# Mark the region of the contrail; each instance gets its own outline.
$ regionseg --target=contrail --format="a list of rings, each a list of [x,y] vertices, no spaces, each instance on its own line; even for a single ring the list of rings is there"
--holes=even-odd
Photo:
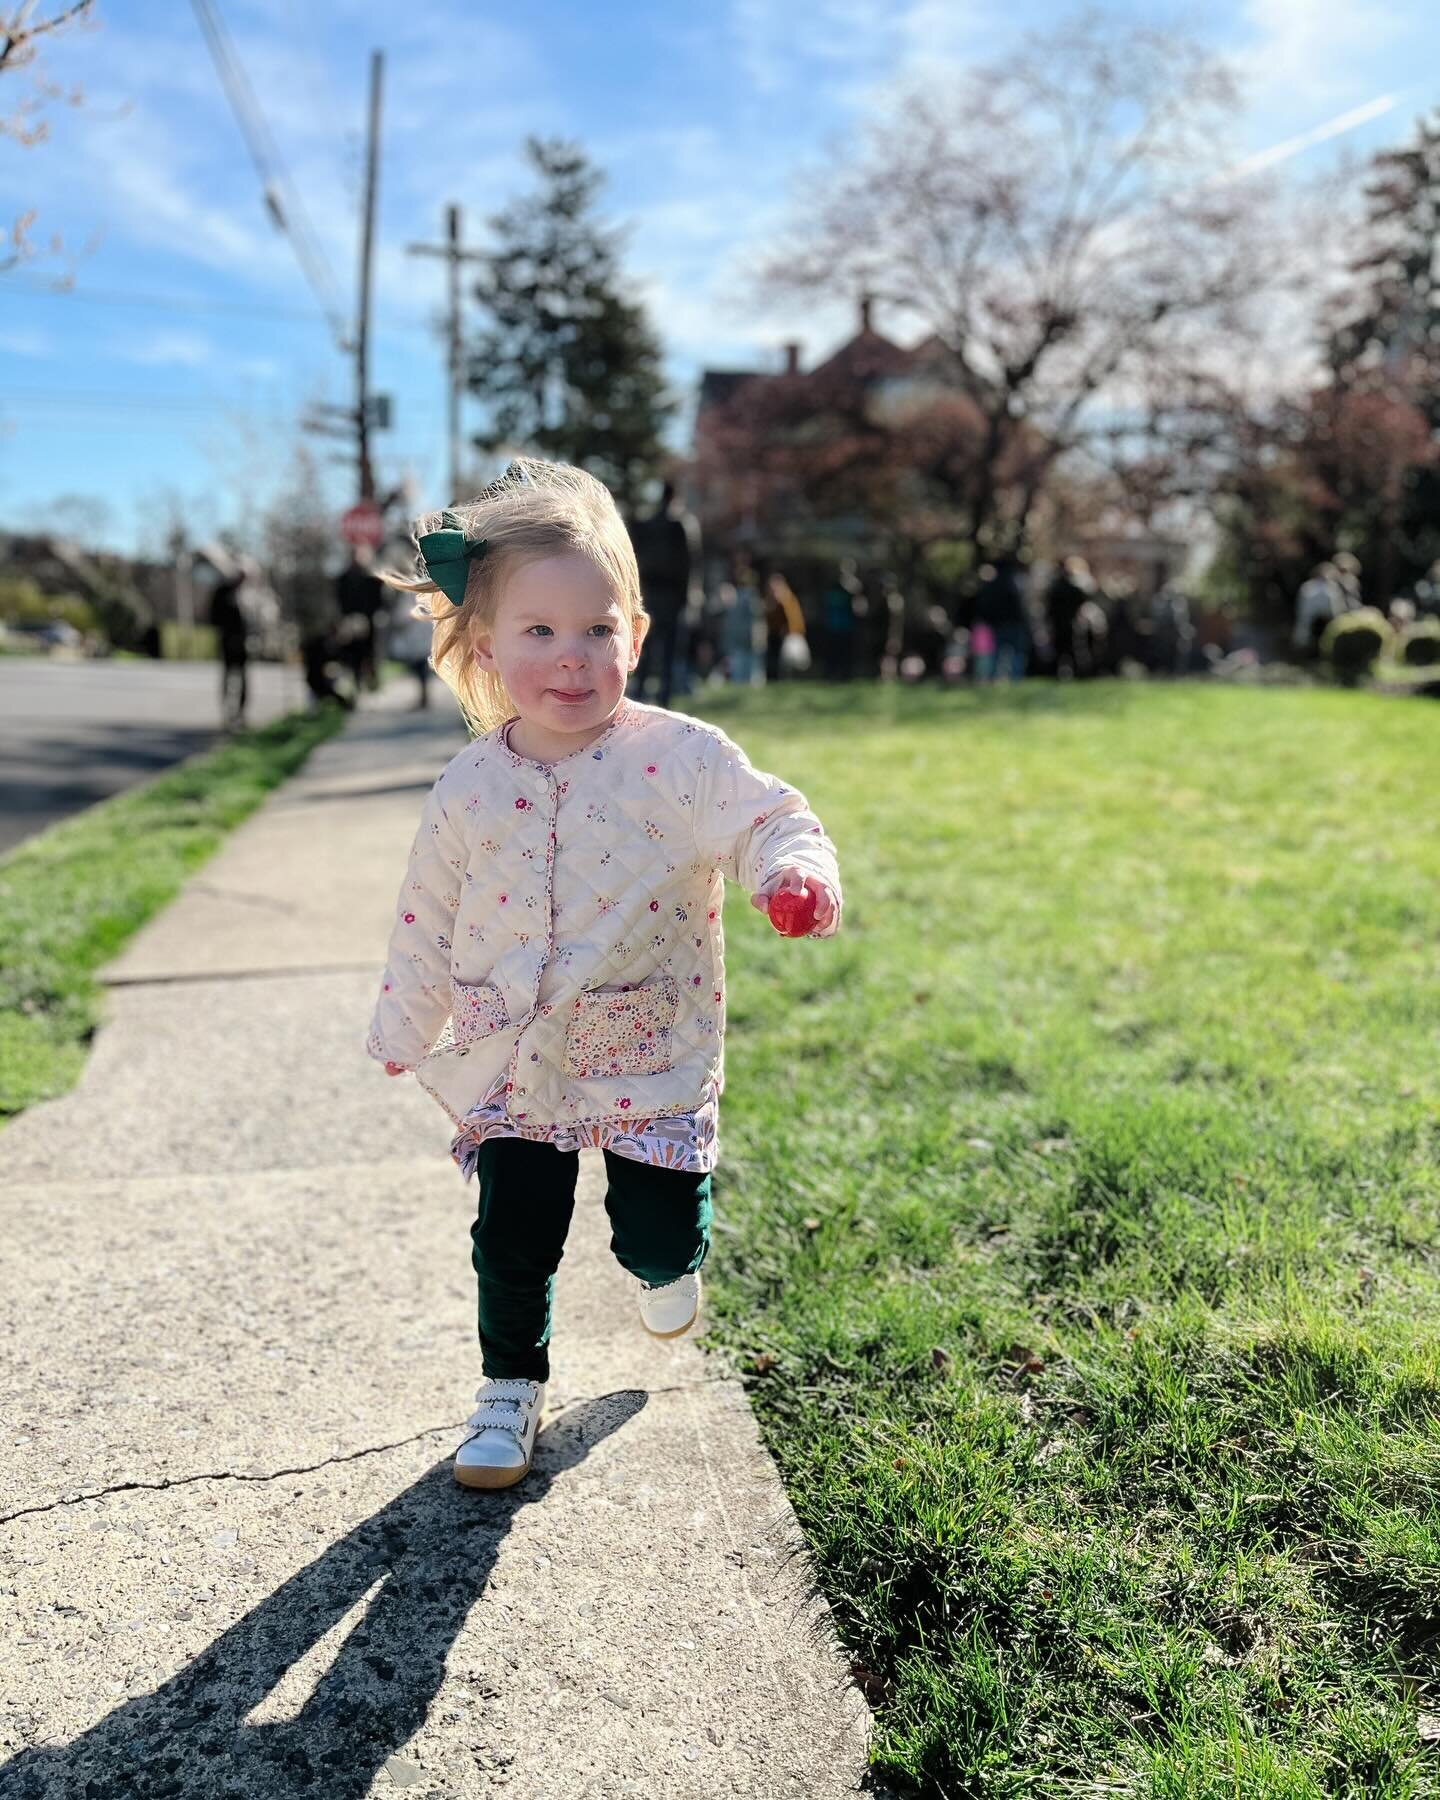
[[[1309,131],[1290,138],[1257,153],[1224,170],[1216,179],[1225,180],[1244,177],[1284,161],[1316,145],[1342,135],[1391,111],[1400,101],[1397,95],[1387,93],[1348,111]]]

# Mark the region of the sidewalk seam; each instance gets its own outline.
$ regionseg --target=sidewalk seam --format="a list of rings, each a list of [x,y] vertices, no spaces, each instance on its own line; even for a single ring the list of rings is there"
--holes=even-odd
[[[102,975],[103,986],[115,989],[121,988],[227,982],[298,977],[302,978],[338,974],[374,974],[381,965],[373,961],[228,970],[189,971],[133,975]]]

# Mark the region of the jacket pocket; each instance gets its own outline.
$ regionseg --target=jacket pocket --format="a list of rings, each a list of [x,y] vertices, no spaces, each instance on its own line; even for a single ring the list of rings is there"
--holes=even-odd
[[[449,1042],[456,1046],[462,1046],[506,1028],[509,1023],[508,1010],[501,991],[492,985],[452,982],[451,1016]]]
[[[566,1033],[564,1064],[565,1072],[578,1078],[665,1073],[673,1066],[672,1036],[678,1005],[678,989],[669,976],[663,975],[637,988],[609,987],[588,990],[577,996]]]

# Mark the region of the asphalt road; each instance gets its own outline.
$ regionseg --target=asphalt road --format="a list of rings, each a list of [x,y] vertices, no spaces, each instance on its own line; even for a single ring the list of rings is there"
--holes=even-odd
[[[0,854],[57,820],[81,810],[212,744],[219,736],[219,665],[178,663],[75,661],[29,657],[4,657],[0,659]],[[303,683],[298,669],[264,664],[251,666],[249,724],[260,724],[305,703]]]

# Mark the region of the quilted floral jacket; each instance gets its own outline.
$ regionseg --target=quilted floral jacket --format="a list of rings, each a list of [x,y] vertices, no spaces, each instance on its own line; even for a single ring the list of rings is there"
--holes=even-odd
[[[838,929],[840,885],[834,848],[800,792],[753,767],[736,744],[708,723],[627,699],[601,738],[548,766],[512,752],[505,725],[475,740],[444,769],[427,800],[405,878],[367,1046],[372,1056],[411,1068],[457,1123],[500,1091],[518,1135],[553,1134],[558,1127],[619,1126],[691,1113],[723,1085],[724,972],[721,916],[725,875],[756,892],[786,865],[824,878],[838,903],[824,936]]]

